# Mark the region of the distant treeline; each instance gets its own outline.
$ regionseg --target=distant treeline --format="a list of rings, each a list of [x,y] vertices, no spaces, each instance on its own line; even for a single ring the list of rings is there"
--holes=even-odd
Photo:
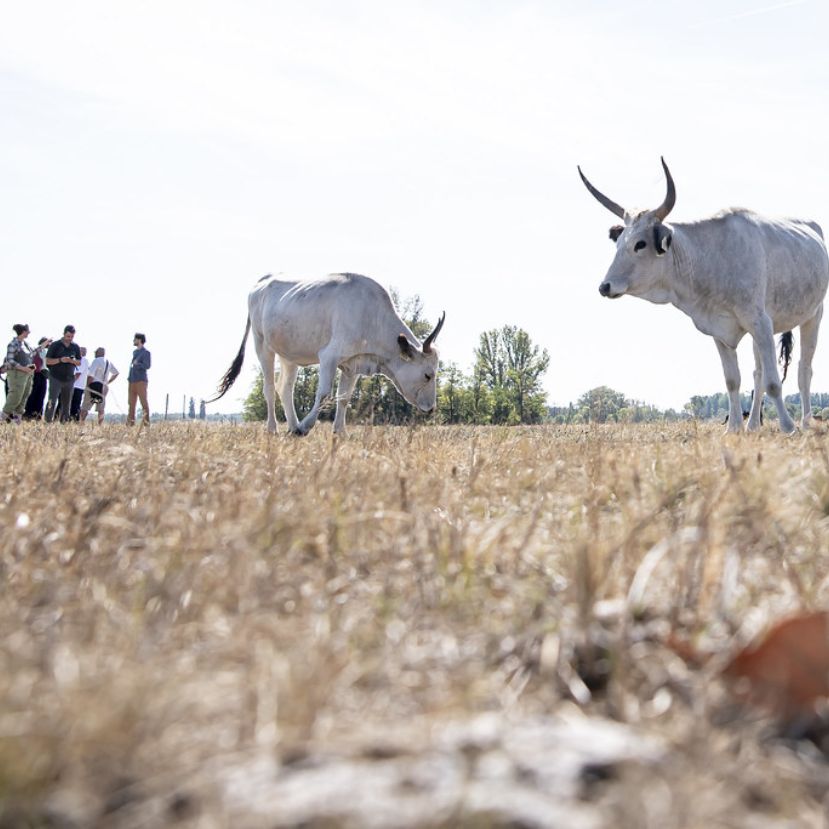
[[[701,419],[724,419],[728,412],[729,407],[727,393],[708,395],[695,395],[685,406],[686,411],[693,417]],[[825,409],[829,408],[829,393],[811,393],[811,405],[813,413],[820,414]],[[798,418],[802,413],[801,398],[799,393],[784,396],[784,401],[789,412],[794,418]],[[767,398],[764,402],[764,416],[770,419],[776,419],[777,415],[775,407]],[[741,395],[742,406],[744,411],[749,411],[751,404],[751,393]]]
[[[584,423],[672,421],[694,418],[698,419],[723,421],[730,410],[727,393],[707,395],[694,395],[679,412],[671,408],[663,410],[655,406],[626,398],[624,394],[603,386],[588,391],[575,402],[565,407],[549,407],[548,420],[557,423]],[[829,393],[813,393],[811,397],[813,413],[820,414],[829,407]],[[802,414],[800,394],[787,395],[784,400],[789,412],[796,420]],[[767,399],[764,404],[764,417],[776,420],[777,412]],[[740,395],[743,411],[748,412],[751,405],[751,393]],[[825,415],[829,420],[829,410]]]
[[[682,420],[691,416],[686,412],[678,412],[673,409],[662,410],[651,404],[626,398],[624,394],[606,386],[600,386],[584,393],[576,402],[564,407],[548,407],[548,421],[555,423],[593,423],[622,422],[627,423]]]

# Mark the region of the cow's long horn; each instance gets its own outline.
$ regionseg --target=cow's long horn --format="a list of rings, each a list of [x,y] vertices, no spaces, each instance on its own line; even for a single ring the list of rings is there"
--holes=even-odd
[[[663,158],[660,159],[663,167],[667,182],[667,191],[665,199],[661,205],[653,211],[654,217],[663,222],[675,205],[676,197],[676,192],[674,182],[668,167]]]
[[[423,353],[429,353],[433,342],[441,331],[445,320],[445,313],[444,311],[435,327],[425,340],[422,347]]]
[[[582,180],[589,192],[604,206],[618,217],[624,220],[625,216],[625,209],[607,197],[594,187],[585,176],[581,170],[579,165],[577,169]]]

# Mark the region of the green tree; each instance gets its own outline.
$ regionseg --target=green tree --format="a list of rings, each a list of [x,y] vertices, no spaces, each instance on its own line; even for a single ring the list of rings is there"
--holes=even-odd
[[[583,422],[604,423],[610,421],[616,422],[620,419],[619,414],[627,409],[628,402],[622,393],[605,386],[601,386],[590,390],[580,397],[576,404],[579,412],[579,419]]]
[[[465,376],[456,363],[449,363],[440,368],[438,390],[438,410],[440,421],[447,424],[488,422],[491,411],[488,391],[482,387],[476,390],[473,379]]]
[[[267,408],[263,390],[263,375],[260,369],[257,373],[252,388],[244,402],[243,407],[243,420],[248,421],[263,421],[267,419]]]
[[[549,365],[549,353],[533,343],[527,332],[515,326],[505,326],[499,329],[482,332],[475,353],[475,381],[478,386],[476,393],[480,397],[480,386],[485,387],[490,392],[489,409],[491,423],[539,423],[546,413],[546,399],[541,387],[541,379]]]

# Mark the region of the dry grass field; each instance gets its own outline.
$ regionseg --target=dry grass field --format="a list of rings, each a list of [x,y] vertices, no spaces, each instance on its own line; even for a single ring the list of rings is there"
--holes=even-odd
[[[825,757],[813,741],[782,739],[759,713],[737,709],[718,675],[727,657],[771,621],[796,610],[829,606],[829,438],[821,431],[786,438],[768,426],[759,436],[724,439],[719,426],[351,428],[348,438],[335,441],[327,423],[304,439],[267,436],[262,427],[192,423],[128,431],[123,425],[3,428],[0,522],[0,827],[706,827],[824,826],[829,779]]]

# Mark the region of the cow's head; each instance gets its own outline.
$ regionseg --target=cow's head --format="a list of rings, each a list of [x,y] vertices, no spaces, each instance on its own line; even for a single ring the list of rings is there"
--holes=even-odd
[[[676,197],[674,182],[663,158],[662,163],[667,182],[667,192],[663,203],[655,209],[640,211],[626,210],[596,189],[578,168],[579,173],[586,187],[599,202],[623,221],[624,225],[615,225],[610,230],[610,237],[616,246],[616,255],[605,277],[598,288],[603,297],[614,298],[627,294],[659,301],[660,287],[664,282],[670,257],[664,256],[671,247],[673,231],[664,221],[674,206]]]
[[[438,362],[438,353],[434,346],[434,342],[443,326],[445,319],[444,312],[433,330],[426,338],[421,346],[411,341],[407,335],[401,332],[397,339],[397,350],[389,366],[392,380],[400,393],[407,401],[422,411],[428,413],[432,412],[436,405],[436,378]]]

